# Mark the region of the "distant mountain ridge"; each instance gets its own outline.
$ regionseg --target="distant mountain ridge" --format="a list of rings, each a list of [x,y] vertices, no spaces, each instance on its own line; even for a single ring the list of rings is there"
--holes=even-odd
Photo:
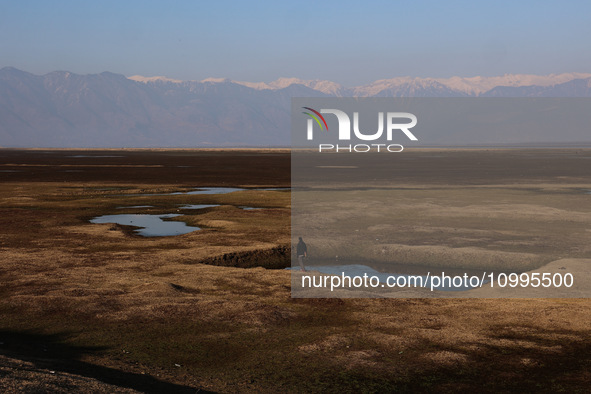
[[[447,90],[461,96],[479,96],[497,87],[526,87],[530,86],[549,87],[578,79],[591,79],[591,73],[564,73],[562,74],[552,74],[543,76],[526,74],[508,74],[503,76],[489,77],[467,77],[435,78],[401,77],[379,80],[369,84],[351,88],[345,87],[335,82],[324,80],[304,80],[296,78],[280,78],[269,83],[261,82],[251,82],[235,81],[225,78],[211,78],[205,79],[199,82],[233,83],[259,90],[276,90],[296,84],[302,85],[329,95],[341,97],[371,97],[388,95],[386,91],[395,91],[399,92],[424,90],[429,89],[440,90]],[[147,77],[136,75],[128,78],[140,82],[169,82],[180,83],[185,82],[161,76]]]
[[[108,72],[98,74],[82,75],[64,71],[57,71],[42,75],[36,75],[10,67],[0,68],[0,146],[9,147],[197,147],[220,146],[287,146],[290,142],[290,97],[578,97],[591,97],[591,74],[573,73],[543,76],[529,75],[507,75],[499,77],[443,78],[420,78],[402,77],[376,81],[370,84],[351,88],[330,81],[283,78],[267,83],[239,82],[226,79],[208,79],[201,81],[182,81],[164,77],[125,76]],[[467,143],[481,143],[467,139]]]

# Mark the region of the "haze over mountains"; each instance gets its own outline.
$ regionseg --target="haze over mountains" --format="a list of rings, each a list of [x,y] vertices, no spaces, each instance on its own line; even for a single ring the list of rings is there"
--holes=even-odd
[[[296,84],[303,85],[331,96],[342,97],[403,97],[400,93],[403,89],[413,90],[422,95],[416,97],[429,97],[440,89],[446,89],[456,96],[486,96],[487,92],[497,87],[509,87],[513,88],[534,86],[543,87],[550,87],[578,79],[591,79],[591,73],[566,73],[542,76],[523,74],[509,75],[494,77],[476,77],[464,78],[460,77],[442,78],[423,78],[399,77],[390,79],[378,80],[370,84],[351,88],[344,87],[338,83],[322,80],[304,80],[296,78],[281,78],[270,83],[258,82],[248,82],[234,81],[222,78],[209,78],[200,82],[234,83],[260,90],[276,90]],[[165,82],[182,83],[183,81],[168,78],[163,76],[147,77],[136,75],[128,78],[140,82],[154,82],[161,81]]]
[[[201,81],[182,81],[161,77],[125,76],[108,72],[86,75],[58,71],[39,76],[10,67],[0,68],[0,146],[7,147],[201,147],[224,146],[288,146],[290,142],[290,109],[291,97],[591,97],[591,74],[575,73],[543,76],[529,75],[507,75],[498,77],[446,78],[418,78],[402,77],[376,81],[370,84],[356,87],[344,87],[334,82],[291,78],[282,78],[269,83],[242,82],[225,79],[208,79]],[[487,143],[481,140],[467,138],[465,143]],[[446,144],[445,135],[431,142]]]

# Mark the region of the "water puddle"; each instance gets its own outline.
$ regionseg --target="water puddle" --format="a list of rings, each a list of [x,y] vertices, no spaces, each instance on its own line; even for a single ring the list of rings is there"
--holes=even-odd
[[[192,191],[186,192],[177,192],[165,194],[166,195],[209,195],[222,194],[226,194],[238,191],[247,190],[243,188],[235,188],[213,187],[208,188],[200,188]]]
[[[183,222],[162,220],[165,219],[181,216],[180,214],[164,214],[160,215],[140,214],[122,214],[118,215],[105,215],[91,219],[90,222],[95,224],[102,223],[116,223],[122,225],[126,225],[140,227],[139,229],[133,230],[138,234],[146,237],[167,236],[181,235],[201,229],[199,227],[189,226]]]
[[[126,196],[159,196],[182,195],[214,195],[227,194],[239,191],[251,190],[256,191],[281,191],[292,190],[289,188],[257,188],[249,189],[245,188],[225,187],[201,187],[190,191],[184,192],[160,193],[145,194],[141,193],[123,195]]]
[[[137,205],[135,206],[125,206],[115,208],[117,209],[128,209],[145,208],[152,208],[155,206],[147,205]]]
[[[183,205],[179,206],[179,209],[195,209],[193,210],[217,207],[222,205],[216,204],[189,204],[187,205]],[[255,207],[243,206],[238,206],[238,208],[245,210],[261,210],[266,208]]]
[[[95,224],[100,223],[116,223],[122,225],[129,225],[139,227],[141,229],[134,230],[137,234],[148,237],[161,236],[171,236],[184,234],[201,229],[198,227],[192,227],[187,225],[183,222],[162,220],[165,219],[180,216],[182,214],[164,214],[160,215],[140,214],[119,214],[117,215],[106,215],[94,218],[90,222]],[[207,187],[205,188],[199,188],[186,192],[163,193],[157,194],[128,194],[123,196],[155,196],[178,195],[204,195],[225,194],[238,191],[249,190],[278,191],[290,190],[290,188],[266,188],[254,189],[222,187]],[[187,204],[178,206],[178,210],[194,210],[217,207],[221,205],[218,204]],[[153,205],[136,205],[134,206],[124,206],[118,207],[115,209],[126,209],[153,208]],[[259,210],[264,208],[244,206],[237,207],[244,210]],[[116,190],[116,188],[104,188],[96,190]]]
[[[74,158],[117,158],[124,157],[126,156],[118,155],[71,155],[65,157]]]
[[[179,209],[203,209],[208,208],[221,206],[218,204],[187,204],[189,205],[185,205],[179,206]]]

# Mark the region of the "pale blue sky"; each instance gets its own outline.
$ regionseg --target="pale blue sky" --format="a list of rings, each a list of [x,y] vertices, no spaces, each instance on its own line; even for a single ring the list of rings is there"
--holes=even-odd
[[[569,72],[591,72],[591,1],[375,1],[363,2],[341,1],[151,1],[147,0],[93,1],[0,1],[0,67],[11,66],[38,74],[56,70],[66,70],[83,74],[110,71],[127,75],[163,75],[174,78],[199,80],[209,77],[226,77],[237,80],[269,82],[279,77],[295,77],[307,79],[329,79],[351,87],[380,79],[401,76],[439,77],[480,75],[487,76],[515,73],[543,74]]]

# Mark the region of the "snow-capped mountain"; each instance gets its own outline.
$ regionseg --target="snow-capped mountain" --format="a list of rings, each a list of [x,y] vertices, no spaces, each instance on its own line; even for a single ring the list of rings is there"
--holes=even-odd
[[[305,80],[297,78],[280,78],[271,82],[252,82],[236,81],[225,78],[208,78],[199,82],[220,83],[232,83],[248,87],[257,90],[278,90],[294,85],[302,85],[331,96],[341,97],[466,97],[486,95],[488,91],[500,87],[508,87],[512,88],[534,86],[548,88],[578,79],[591,79],[591,73],[564,73],[562,74],[539,75],[521,74],[507,74],[503,76],[485,77],[478,76],[472,77],[428,78],[406,77],[378,80],[369,84],[355,87],[345,87],[335,82],[324,80]],[[140,82],[163,82],[182,83],[182,81],[161,76],[147,77],[136,75],[128,78]]]
[[[162,76],[145,77],[140,75],[136,75],[128,77],[129,79],[134,81],[147,83],[148,82],[166,82],[179,83],[184,82],[181,80],[173,79]]]
[[[282,89],[294,85],[302,85],[332,96],[341,97],[345,91],[343,87],[339,84],[334,82],[323,80],[304,80],[296,78],[281,78],[269,83],[260,82],[256,83],[250,82],[232,81],[235,83],[255,89],[260,90],[273,90]]]
[[[446,89],[453,92],[458,96],[479,96],[497,87],[518,87],[531,86],[550,87],[577,79],[586,79],[591,78],[591,73],[566,73],[562,74],[552,74],[544,76],[523,74],[510,74],[502,76],[490,77],[482,77],[478,76],[465,78],[461,77],[441,78],[420,78],[402,77],[390,79],[379,80],[370,84],[353,88],[353,95],[367,97],[377,96],[386,91],[400,91],[402,86],[407,87],[401,90],[404,91],[413,90],[418,92],[423,91],[434,91]]]
[[[403,77],[376,81],[367,85],[349,88],[330,81],[283,78],[267,83],[241,82],[223,78],[211,78],[200,81],[182,81],[165,77],[126,76],[107,72],[98,74],[82,75],[62,71],[36,75],[13,68],[7,67],[0,70],[0,146],[9,147],[188,147],[211,146],[267,146],[290,145],[290,106],[292,97],[541,97],[591,97],[591,74],[575,73],[542,76],[530,75],[507,75],[499,77],[456,77],[444,79]],[[478,137],[467,136],[465,143],[479,143]]]

